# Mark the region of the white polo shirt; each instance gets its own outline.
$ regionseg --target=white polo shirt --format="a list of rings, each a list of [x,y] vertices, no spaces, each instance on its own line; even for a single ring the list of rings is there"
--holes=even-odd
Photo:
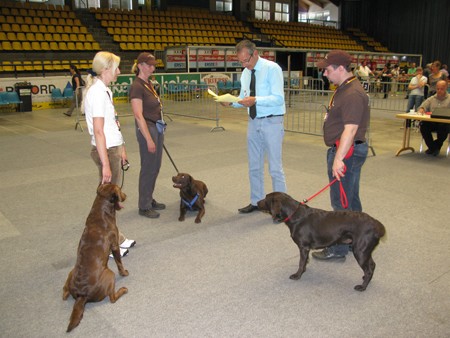
[[[89,88],[84,100],[85,114],[87,124],[89,133],[91,136],[91,145],[96,146],[94,133],[93,118],[96,117],[104,118],[104,132],[106,140],[106,147],[109,148],[122,145],[124,143],[122,135],[116,122],[115,111],[112,99],[113,98],[111,90],[99,79],[95,79],[93,85]]]

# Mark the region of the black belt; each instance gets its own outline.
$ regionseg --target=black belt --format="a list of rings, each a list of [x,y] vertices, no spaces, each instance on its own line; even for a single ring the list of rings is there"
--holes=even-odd
[[[271,118],[273,117],[284,116],[284,114],[276,115],[271,114],[271,115],[259,117],[256,118],[258,119]]]
[[[354,140],[354,145],[358,145],[361,144],[366,143],[366,141],[360,140],[356,140],[355,142]],[[333,144],[332,147],[336,147],[336,144]]]

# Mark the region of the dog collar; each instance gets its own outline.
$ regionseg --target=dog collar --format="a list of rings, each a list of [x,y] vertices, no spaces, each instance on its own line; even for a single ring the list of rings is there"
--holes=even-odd
[[[305,205],[307,201],[305,199],[303,202],[299,202],[298,206],[295,209],[293,213],[284,219],[282,221],[281,219],[279,220],[285,223],[291,219],[297,211],[301,205]]]

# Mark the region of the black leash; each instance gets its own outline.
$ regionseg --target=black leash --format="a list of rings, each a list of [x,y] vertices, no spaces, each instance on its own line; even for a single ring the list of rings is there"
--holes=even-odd
[[[122,170],[122,182],[120,188],[121,190],[124,184],[124,182],[125,172],[129,169],[130,165],[128,161],[124,162],[126,163],[123,163],[121,168]]]
[[[163,143],[163,147],[166,153],[175,169],[178,174],[179,172],[174,162],[167,149],[165,145]]]

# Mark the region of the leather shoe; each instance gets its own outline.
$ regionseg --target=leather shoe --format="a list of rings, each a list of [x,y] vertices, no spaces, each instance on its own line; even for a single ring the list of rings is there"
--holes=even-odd
[[[258,210],[258,207],[254,205],[250,204],[247,206],[239,209],[237,210],[241,213],[250,213],[256,210]]]
[[[152,209],[142,210],[144,209],[139,209],[139,215],[149,218],[157,218],[161,215],[159,213]]]
[[[345,255],[337,254],[331,251],[327,248],[326,248],[321,251],[311,253],[313,257],[320,260],[341,259],[345,259]]]
[[[165,204],[161,203],[159,203],[155,200],[153,199],[152,203],[151,204],[153,210],[164,210],[166,208]]]

